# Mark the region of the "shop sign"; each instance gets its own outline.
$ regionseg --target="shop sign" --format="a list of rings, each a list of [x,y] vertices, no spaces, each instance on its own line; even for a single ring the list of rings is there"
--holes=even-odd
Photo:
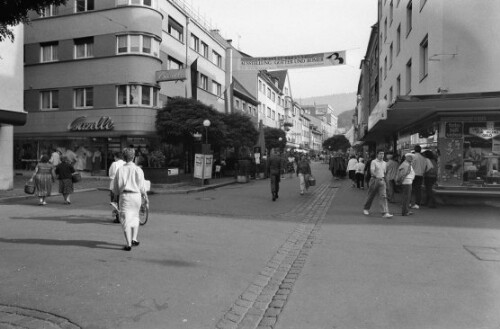
[[[445,127],[445,137],[448,138],[462,138],[463,136],[463,123],[461,122],[446,122]]]
[[[158,82],[173,81],[182,80],[186,80],[187,78],[187,70],[185,69],[177,69],[175,70],[164,70],[156,71],[156,81]]]
[[[478,127],[470,127],[469,129],[469,133],[478,137],[485,139],[491,139],[499,135],[500,135],[500,130],[491,128],[489,129]]]
[[[100,117],[98,121],[89,122],[85,120],[87,116],[81,116],[76,119],[68,125],[68,130],[73,131],[106,131],[114,129],[114,123],[110,117]]]

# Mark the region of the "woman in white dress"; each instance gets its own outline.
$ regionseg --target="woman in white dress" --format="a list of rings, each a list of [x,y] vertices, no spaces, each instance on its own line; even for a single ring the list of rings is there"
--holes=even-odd
[[[122,153],[125,164],[117,170],[116,174],[113,180],[113,193],[119,196],[119,203],[120,219],[124,232],[126,240],[126,245],[123,250],[130,251],[132,246],[138,246],[139,242],[137,239],[139,227],[139,213],[143,200],[147,208],[149,203],[146,190],[144,174],[141,168],[134,164],[135,150],[132,148],[125,148]]]

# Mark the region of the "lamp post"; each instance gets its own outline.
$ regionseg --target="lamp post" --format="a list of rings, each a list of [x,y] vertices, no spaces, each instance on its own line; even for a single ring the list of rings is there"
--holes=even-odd
[[[206,119],[203,122],[203,126],[205,127],[206,135],[206,144],[208,144],[208,128],[211,124],[210,120]]]
[[[205,133],[206,137],[205,139],[206,143],[202,146],[202,150],[203,156],[202,154],[203,159],[202,172],[201,186],[203,187],[205,179],[205,170],[207,159],[207,154],[209,153],[208,134],[208,128],[211,124],[210,120],[206,119],[203,121],[203,125],[205,128]]]

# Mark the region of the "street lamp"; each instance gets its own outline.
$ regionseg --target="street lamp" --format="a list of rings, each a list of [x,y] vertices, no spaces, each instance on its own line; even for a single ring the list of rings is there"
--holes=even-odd
[[[203,126],[205,127],[206,135],[206,144],[208,144],[208,128],[211,124],[210,120],[206,119],[203,122]]]

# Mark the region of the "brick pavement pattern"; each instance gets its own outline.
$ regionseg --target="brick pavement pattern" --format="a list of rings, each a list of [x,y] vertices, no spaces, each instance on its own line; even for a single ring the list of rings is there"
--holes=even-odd
[[[287,239],[244,292],[237,299],[216,325],[216,329],[273,329],[293,289],[294,284],[298,278],[319,231],[323,220],[335,196],[337,188],[326,183],[319,186],[301,203],[281,216],[286,217],[294,216],[302,219]]]

